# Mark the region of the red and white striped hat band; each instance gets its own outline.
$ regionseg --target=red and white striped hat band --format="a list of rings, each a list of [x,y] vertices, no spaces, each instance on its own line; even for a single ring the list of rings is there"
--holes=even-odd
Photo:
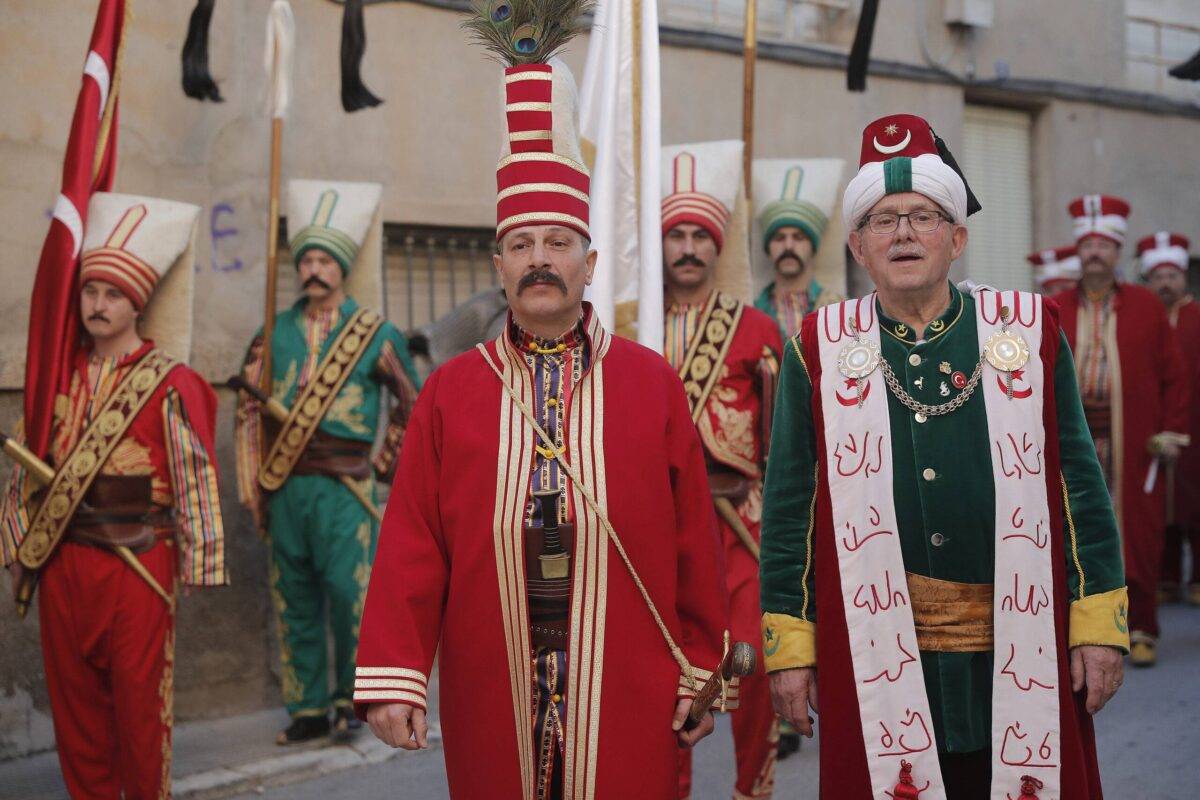
[[[158,273],[147,263],[123,248],[147,214],[147,206],[135,205],[127,210],[113,230],[103,247],[86,251],[82,254],[80,279],[81,285],[93,280],[108,282],[114,285],[128,297],[136,309],[141,310],[148,301],[159,279]]]
[[[1155,269],[1162,266],[1169,266],[1187,272],[1190,258],[1188,251],[1191,242],[1185,236],[1164,231],[1159,231],[1138,241],[1138,252],[1140,263],[1140,271],[1142,275],[1147,275]]]
[[[497,169],[497,241],[514,228],[532,225],[564,225],[589,238],[589,205],[590,177],[586,168],[573,158],[555,152],[554,85],[554,66],[547,64],[531,64],[505,68],[506,118],[510,153],[499,162]],[[572,126],[567,135],[574,137],[574,120],[558,120],[561,125]]]
[[[1072,201],[1067,209],[1074,220],[1074,234],[1076,242],[1093,235],[1105,237],[1120,245],[1124,243],[1130,207],[1127,202],[1117,197],[1102,195],[1086,195]]]
[[[694,154],[682,152],[675,157],[673,164],[673,193],[663,199],[661,209],[663,235],[684,222],[694,224],[706,230],[716,242],[718,251],[723,248],[724,233],[730,219],[730,210],[712,195],[696,191],[696,167]]]

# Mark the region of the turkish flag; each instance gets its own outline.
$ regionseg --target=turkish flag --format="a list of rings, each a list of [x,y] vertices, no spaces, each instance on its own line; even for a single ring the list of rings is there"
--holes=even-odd
[[[24,427],[27,446],[43,458],[48,447],[56,395],[66,393],[75,354],[80,345],[80,323],[78,311],[79,260],[89,200],[93,192],[110,190],[115,172],[117,135],[117,57],[125,23],[125,0],[100,0],[65,154],[61,188],[40,257],[31,300],[24,397]]]

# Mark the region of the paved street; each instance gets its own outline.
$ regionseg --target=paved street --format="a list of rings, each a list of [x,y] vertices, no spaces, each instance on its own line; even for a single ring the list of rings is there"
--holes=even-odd
[[[1162,610],[1164,633],[1159,665],[1151,670],[1128,670],[1123,690],[1096,719],[1105,796],[1122,800],[1194,800],[1200,785],[1200,621],[1200,609],[1173,606]],[[281,800],[326,800],[331,797],[379,798],[432,799],[447,797],[444,769],[439,750],[403,755],[384,764],[344,772],[260,794],[242,794],[240,800],[264,797]],[[732,786],[732,741],[727,720],[722,720],[715,735],[700,745],[696,755],[695,800],[728,800]],[[781,800],[817,798],[817,752],[814,743],[806,742],[802,753],[778,765],[776,799]]]
[[[185,724],[177,729],[175,755],[176,794],[182,798],[236,797],[240,800],[327,800],[338,796],[362,800],[439,800],[448,796],[440,747],[416,754],[386,751],[365,732],[355,746],[283,751],[271,744],[274,732],[286,720],[281,711],[267,711],[229,719]],[[1200,781],[1200,681],[1200,609],[1171,606],[1162,611],[1164,633],[1159,665],[1151,670],[1129,670],[1122,692],[1096,719],[1106,796],[1123,800],[1194,800]],[[66,796],[53,753],[0,764],[0,798],[16,800],[65,800]],[[716,734],[701,744],[696,756],[695,800],[727,800],[732,794],[732,743],[727,719],[721,719]],[[816,743],[806,742],[803,752],[778,765],[776,798],[781,800],[815,799],[818,769]]]

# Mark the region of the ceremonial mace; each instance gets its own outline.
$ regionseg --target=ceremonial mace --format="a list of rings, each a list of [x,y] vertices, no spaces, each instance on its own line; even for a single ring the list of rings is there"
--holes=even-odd
[[[52,467],[18,442],[0,431],[0,449],[20,466],[24,468],[29,476],[40,486],[47,486],[54,480],[56,473]],[[127,546],[109,545],[109,549],[136,572],[169,606],[174,604],[170,596]],[[26,615],[36,587],[38,571],[24,569],[16,598],[18,616],[23,619]]]
[[[736,676],[743,677],[750,675],[754,671],[756,659],[755,649],[747,642],[736,642],[725,654],[717,668],[705,682],[695,697],[683,728],[686,732],[694,729],[709,712],[715,700],[720,693],[724,684]]]
[[[258,387],[254,386],[239,375],[231,376],[226,382],[229,389],[245,391],[259,403],[265,414],[281,424],[286,423],[290,416],[289,410],[281,403]],[[346,475],[338,475],[339,480],[363,506],[376,521],[382,522],[382,514],[366,492],[350,477]]]

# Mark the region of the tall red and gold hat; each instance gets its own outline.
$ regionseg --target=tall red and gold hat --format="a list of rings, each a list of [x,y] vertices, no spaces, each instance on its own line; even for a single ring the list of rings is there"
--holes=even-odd
[[[1118,197],[1097,194],[1083,196],[1075,199],[1068,205],[1068,210],[1074,222],[1074,234],[1077,243],[1090,236],[1099,236],[1109,239],[1119,245],[1124,244],[1131,207],[1128,202]]]
[[[578,123],[578,91],[570,69],[554,55],[582,29],[577,20],[593,5],[587,0],[561,2],[514,2],[493,0],[478,6],[464,24],[479,42],[505,65],[503,91],[505,107],[506,133],[502,157],[497,167],[497,240],[516,228],[534,225],[564,225],[589,238],[590,176],[581,154]]]
[[[1165,231],[1161,231],[1140,239],[1137,246],[1141,275],[1148,275],[1159,267],[1170,267],[1187,272],[1190,258],[1188,251],[1190,244],[1188,238],[1182,235]]]
[[[723,249],[726,231],[729,226],[736,201],[742,190],[743,143],[739,140],[720,141],[668,146],[662,150],[662,186],[661,225],[663,234],[683,223],[692,223],[706,230],[715,241],[719,250]]]

